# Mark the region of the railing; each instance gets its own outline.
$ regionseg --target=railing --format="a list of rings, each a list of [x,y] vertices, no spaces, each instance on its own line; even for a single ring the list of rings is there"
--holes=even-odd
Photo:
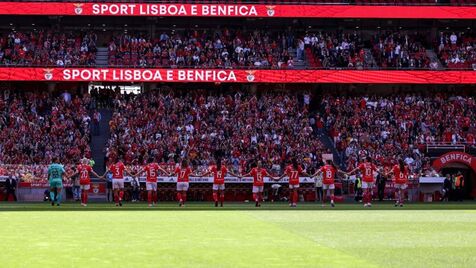
[[[312,67],[306,66],[298,68],[287,66],[288,67],[279,68],[263,67],[251,66],[223,67],[212,67],[190,66],[149,66],[127,65],[119,65],[99,67],[95,65],[76,65],[58,66],[54,64],[0,64],[0,67],[19,68],[31,67],[42,68],[104,68],[117,69],[124,68],[147,69],[214,69],[221,70],[225,69],[242,70],[284,70],[288,69],[295,70],[353,70],[360,71],[358,70],[367,71],[389,70],[398,71],[445,71],[476,71],[474,68],[453,68],[443,67],[442,69],[422,68],[415,68],[377,67],[365,67],[359,68],[351,67],[353,68],[345,67]]]

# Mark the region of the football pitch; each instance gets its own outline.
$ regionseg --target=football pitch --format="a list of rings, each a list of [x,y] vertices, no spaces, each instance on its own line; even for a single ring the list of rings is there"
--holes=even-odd
[[[375,204],[371,209],[364,209],[360,204],[337,204],[337,208],[323,207],[318,204],[299,204],[298,209],[290,209],[285,203],[266,204],[256,209],[253,204],[229,203],[223,208],[214,208],[211,203],[190,203],[184,208],[179,208],[176,203],[162,203],[157,207],[149,208],[143,203],[126,203],[124,207],[114,207],[110,204],[94,203],[85,208],[69,202],[59,207],[52,207],[46,203],[0,203],[0,267],[288,267],[476,267],[476,202],[455,203],[409,204],[402,208],[394,208],[392,204]]]

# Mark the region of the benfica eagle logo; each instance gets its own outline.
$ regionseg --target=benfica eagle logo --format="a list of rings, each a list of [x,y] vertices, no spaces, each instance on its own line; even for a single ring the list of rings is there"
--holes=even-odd
[[[247,77],[246,77],[248,82],[253,82],[255,79],[255,75],[253,74],[257,71],[246,71],[247,75]]]
[[[82,14],[83,10],[82,6],[84,5],[80,3],[75,3],[77,4],[72,4],[75,6],[74,10],[75,14],[80,15]]]
[[[46,80],[50,80],[53,79],[53,75],[52,71],[55,69],[43,69],[44,73],[44,77]]]
[[[268,5],[266,6],[267,10],[267,15],[271,17],[275,15],[275,10],[274,10],[276,6],[270,6]]]

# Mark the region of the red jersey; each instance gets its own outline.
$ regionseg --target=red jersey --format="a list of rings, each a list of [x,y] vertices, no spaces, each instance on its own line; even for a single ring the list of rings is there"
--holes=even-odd
[[[400,184],[406,184],[408,181],[408,168],[405,166],[403,171],[401,171],[399,165],[395,165],[392,169],[394,176],[395,183]]]
[[[90,173],[92,170],[91,166],[82,164],[81,164],[77,166],[77,170],[79,174],[80,181],[80,185],[86,185],[90,184]]]
[[[110,165],[109,168],[109,169],[112,173],[113,174],[112,178],[115,179],[123,179],[124,177],[124,173],[125,167],[123,163],[122,162],[118,162],[118,163]]]
[[[258,169],[259,168],[253,168],[250,173],[253,178],[253,186],[264,186],[264,177],[269,175],[266,169],[262,168]]]
[[[146,171],[146,182],[149,182],[156,183],[159,171],[159,165],[156,163],[149,163],[149,164],[145,166],[144,170]]]
[[[373,164],[369,162],[364,162],[359,165],[358,168],[361,172],[363,177],[363,182],[373,182],[375,181],[374,177],[374,173],[377,169],[377,167]]]
[[[286,168],[285,173],[289,179],[289,184],[294,185],[298,185],[299,183],[299,177],[303,170],[301,166],[297,166],[299,167],[296,169],[294,169],[292,165],[290,165]]]
[[[185,168],[187,169],[182,169],[181,167],[177,166],[175,170],[175,174],[177,175],[177,182],[189,182],[189,177],[192,172],[192,169],[189,167]]]
[[[224,184],[224,180],[225,176],[226,175],[228,171],[226,167],[224,166],[223,165],[219,171],[217,167],[218,166],[212,166],[210,170],[213,173],[214,177],[214,184]]]
[[[322,171],[323,177],[323,184],[334,184],[336,169],[331,165],[326,165],[320,168],[321,173]]]

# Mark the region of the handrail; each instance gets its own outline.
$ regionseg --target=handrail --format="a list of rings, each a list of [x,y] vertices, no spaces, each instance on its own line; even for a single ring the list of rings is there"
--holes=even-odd
[[[124,68],[145,69],[213,69],[222,70],[226,69],[231,70],[260,70],[258,69],[267,70],[315,70],[343,70],[366,71],[392,70],[393,71],[476,71],[474,68],[445,68],[441,69],[421,68],[406,68],[384,67],[364,67],[357,69],[358,68],[340,67],[301,67],[297,68],[293,67],[279,68],[248,66],[239,66],[231,68],[229,67],[217,67],[185,66],[176,67],[166,66],[149,66],[125,65],[103,66],[100,67],[95,65],[78,65],[58,66],[54,64],[0,64],[0,67],[17,68],[33,67],[40,68],[97,68],[120,69]]]

